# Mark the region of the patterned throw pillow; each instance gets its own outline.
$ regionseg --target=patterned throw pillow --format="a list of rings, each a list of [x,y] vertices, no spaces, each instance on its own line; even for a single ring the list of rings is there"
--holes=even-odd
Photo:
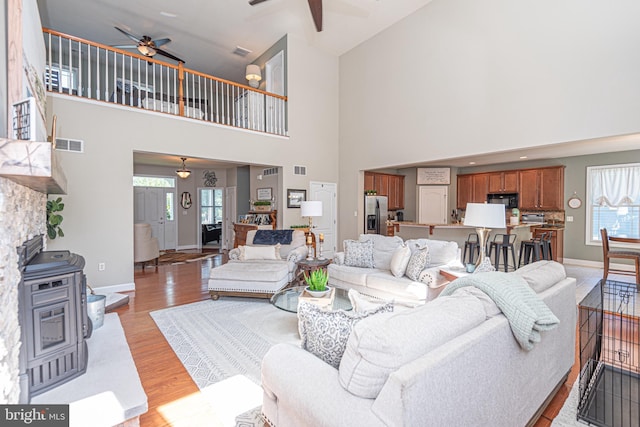
[[[298,325],[301,338],[301,347],[337,369],[339,365],[346,347],[347,341],[355,324],[366,317],[379,313],[393,311],[393,303],[387,303],[373,310],[362,313],[352,313],[341,310],[333,311],[325,311],[313,304],[301,301],[298,307]]]
[[[429,247],[425,246],[414,251],[410,259],[406,269],[405,274],[408,278],[415,281],[419,279],[420,272],[430,263],[430,258]]]
[[[373,241],[369,241],[361,242],[353,240],[344,240],[345,252],[345,260],[344,264],[348,266],[370,268],[374,268],[373,247]]]

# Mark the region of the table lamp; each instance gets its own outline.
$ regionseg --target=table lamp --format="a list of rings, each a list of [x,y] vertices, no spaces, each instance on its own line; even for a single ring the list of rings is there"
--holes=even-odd
[[[309,254],[307,259],[313,259],[312,252],[312,227],[313,229],[312,220],[313,217],[318,217],[322,216],[322,201],[301,201],[301,217],[308,217],[309,225],[309,233],[307,237],[307,244],[309,248]]]
[[[486,256],[486,246],[489,233],[493,228],[506,228],[505,206],[501,204],[473,203],[467,203],[464,222],[464,226],[475,226],[478,235],[480,246],[480,256],[476,263],[476,267],[482,264]]]

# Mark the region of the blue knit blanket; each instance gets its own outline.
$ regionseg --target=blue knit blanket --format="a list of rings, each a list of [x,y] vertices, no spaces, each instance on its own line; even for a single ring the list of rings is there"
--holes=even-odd
[[[439,296],[451,295],[454,291],[463,287],[470,286],[478,288],[490,297],[502,311],[508,320],[513,333],[517,341],[523,349],[530,351],[537,342],[541,340],[540,332],[553,329],[559,324],[559,320],[542,300],[521,276],[500,272],[487,272],[474,274],[457,279],[449,284]]]
[[[283,245],[291,244],[292,240],[292,235],[294,230],[288,229],[290,230],[257,230],[253,240],[253,245],[274,245],[279,243]]]

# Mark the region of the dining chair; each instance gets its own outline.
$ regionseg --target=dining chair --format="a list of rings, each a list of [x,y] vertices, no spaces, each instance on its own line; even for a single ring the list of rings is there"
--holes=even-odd
[[[605,227],[600,230],[601,234],[604,262],[604,271],[603,280],[606,281],[609,273],[635,276],[637,285],[640,289],[640,251],[624,250],[610,250],[608,233]],[[634,261],[635,265],[635,273],[627,270],[615,269],[610,268],[610,261],[612,258],[627,259]]]

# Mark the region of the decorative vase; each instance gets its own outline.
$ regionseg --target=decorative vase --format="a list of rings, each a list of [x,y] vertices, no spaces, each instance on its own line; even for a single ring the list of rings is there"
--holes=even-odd
[[[327,286],[325,286],[325,290],[323,291],[314,291],[309,289],[308,285],[305,289],[310,295],[314,297],[319,298],[323,297],[327,295],[331,292],[331,288]]]

